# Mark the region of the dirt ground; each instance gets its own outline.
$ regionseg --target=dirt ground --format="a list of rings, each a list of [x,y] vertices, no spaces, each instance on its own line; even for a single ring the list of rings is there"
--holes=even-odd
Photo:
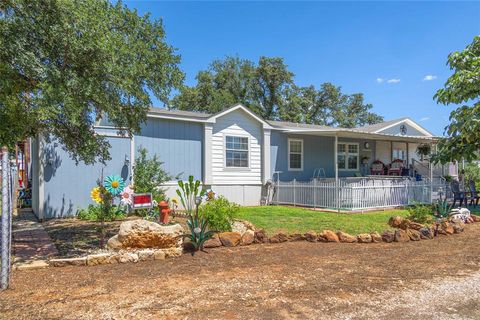
[[[467,226],[465,233],[416,243],[342,244],[298,242],[213,249],[208,254],[184,255],[179,258],[162,261],[140,262],[136,264],[110,265],[91,267],[73,267],[18,271],[13,274],[12,289],[0,294],[0,319],[415,319],[480,319],[480,223]]]

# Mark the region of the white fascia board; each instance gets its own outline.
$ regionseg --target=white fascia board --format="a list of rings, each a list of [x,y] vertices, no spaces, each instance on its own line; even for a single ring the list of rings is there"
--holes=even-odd
[[[208,119],[203,119],[191,118],[179,116],[163,114],[159,114],[149,113],[147,115],[148,118],[153,118],[166,119],[173,120],[190,122],[209,123]]]
[[[264,129],[272,129],[271,125],[266,122],[266,121],[244,106],[240,104],[239,104],[224,110],[218,113],[213,115],[210,118],[206,119],[214,123],[215,123],[217,118],[221,117],[231,112],[235,111],[239,109],[243,110],[245,112],[253,118],[259,122],[262,123]]]

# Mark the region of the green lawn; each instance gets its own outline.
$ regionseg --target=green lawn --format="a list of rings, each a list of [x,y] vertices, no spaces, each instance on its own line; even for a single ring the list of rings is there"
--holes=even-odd
[[[366,213],[345,214],[315,211],[307,209],[278,206],[260,206],[258,207],[242,207],[237,215],[238,218],[247,220],[254,224],[257,228],[262,228],[266,230],[269,235],[279,231],[283,231],[289,233],[304,233],[311,230],[319,232],[326,229],[336,231],[340,230],[352,234],[376,231],[380,232],[389,229],[388,220],[393,215],[408,216],[407,210],[396,210],[378,211]]]

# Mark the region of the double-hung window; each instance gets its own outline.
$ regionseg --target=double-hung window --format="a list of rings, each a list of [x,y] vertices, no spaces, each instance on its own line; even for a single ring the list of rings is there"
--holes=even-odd
[[[339,143],[337,146],[337,154],[338,170],[359,170],[359,145],[355,143]]]
[[[303,170],[303,140],[299,139],[289,139],[288,142],[288,166],[289,170],[294,171],[299,171]]]
[[[249,142],[248,137],[232,136],[226,136],[225,139],[226,144],[225,147],[225,155],[226,159],[225,163],[226,167],[233,168],[249,168]]]

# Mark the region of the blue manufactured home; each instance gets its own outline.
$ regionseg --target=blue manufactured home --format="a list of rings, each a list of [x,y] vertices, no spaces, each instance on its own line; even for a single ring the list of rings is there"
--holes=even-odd
[[[98,134],[106,137],[112,146],[110,151],[112,159],[105,165],[98,164],[92,165],[76,164],[57,143],[46,143],[41,137],[32,142],[32,182],[33,210],[40,219],[73,216],[77,211],[91,203],[89,192],[100,175],[119,174],[130,182],[139,147],[146,148],[151,156],[155,153],[164,164],[164,169],[174,177],[186,178],[191,174],[216,192],[241,205],[259,205],[266,194],[266,185],[271,179],[308,181],[314,178],[334,178],[370,176],[372,164],[376,161],[387,165],[397,159],[403,161],[406,168],[411,168],[413,163],[422,162],[416,152],[418,144],[434,143],[435,139],[432,134],[410,119],[405,118],[353,129],[340,128],[275,121],[266,121],[242,105],[237,105],[214,114],[180,111],[170,111],[158,108],[151,108],[140,133],[131,139],[117,135],[117,130],[106,121],[100,121],[95,129]],[[174,196],[176,181],[166,183],[167,196]]]

